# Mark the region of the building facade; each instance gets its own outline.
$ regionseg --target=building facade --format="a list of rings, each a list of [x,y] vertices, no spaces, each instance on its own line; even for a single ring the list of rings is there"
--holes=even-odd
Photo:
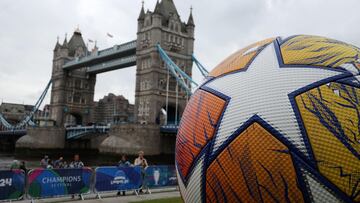
[[[134,120],[134,105],[129,103],[129,102],[124,96],[120,95],[118,96],[114,94],[111,93],[106,96],[98,101],[94,103],[94,122],[98,124],[117,124],[133,122]]]

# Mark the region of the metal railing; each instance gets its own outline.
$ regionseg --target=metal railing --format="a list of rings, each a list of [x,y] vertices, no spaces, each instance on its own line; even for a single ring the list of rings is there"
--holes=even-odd
[[[105,133],[109,132],[110,128],[110,126],[98,126],[94,125],[92,126],[86,126],[70,127],[66,128],[66,139],[71,140],[78,139],[90,133]]]

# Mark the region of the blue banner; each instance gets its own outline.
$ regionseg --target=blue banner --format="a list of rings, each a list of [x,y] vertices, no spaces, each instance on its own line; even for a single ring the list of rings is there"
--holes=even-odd
[[[31,197],[36,198],[43,198],[48,197],[63,196],[75,194],[82,194],[90,192],[90,187],[92,171],[90,168],[83,168],[81,169],[36,169],[29,172],[28,177],[29,186],[28,193]]]
[[[139,189],[142,184],[141,167],[100,167],[95,170],[96,174],[95,183],[95,188],[96,192],[120,191]]]
[[[0,171],[0,200],[16,200],[20,199],[23,195],[24,194],[25,182],[25,173],[21,170],[8,170],[4,171]]]
[[[150,166],[146,168],[145,173],[145,181],[146,186],[150,188],[159,187],[173,186],[177,186],[177,180],[176,171],[174,166]]]

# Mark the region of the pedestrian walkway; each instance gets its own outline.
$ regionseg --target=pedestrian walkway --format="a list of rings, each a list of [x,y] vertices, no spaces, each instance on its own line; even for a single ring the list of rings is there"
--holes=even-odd
[[[55,198],[47,199],[43,199],[35,200],[36,203],[55,203],[66,202],[87,203],[124,203],[142,201],[158,199],[164,199],[176,197],[180,197],[180,192],[176,190],[177,191],[171,190],[155,190],[150,194],[141,194],[138,196],[130,194],[126,196],[116,196],[116,193],[112,193],[102,194],[102,199],[97,199],[95,194],[91,194],[87,195],[84,196],[85,200],[81,200],[77,199],[75,200],[70,197]],[[28,203],[31,201],[29,200],[23,200],[21,201],[17,201],[15,202],[22,203]]]

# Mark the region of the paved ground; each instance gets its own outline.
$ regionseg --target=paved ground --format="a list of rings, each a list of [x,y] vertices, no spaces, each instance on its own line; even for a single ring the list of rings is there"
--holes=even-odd
[[[84,196],[85,200],[83,201],[78,198],[75,200],[70,197],[56,198],[49,199],[35,200],[36,203],[55,203],[66,202],[87,203],[123,203],[141,201],[147,200],[160,199],[176,197],[180,197],[180,194],[178,190],[170,189],[166,189],[168,190],[156,190],[152,191],[152,194],[142,194],[138,196],[132,194],[132,192],[128,192],[126,196],[116,196],[116,193],[112,193],[102,194],[102,199],[97,199],[95,194],[91,194],[87,195]],[[29,200],[24,200],[20,201],[14,201],[14,203],[28,203],[31,201]]]

